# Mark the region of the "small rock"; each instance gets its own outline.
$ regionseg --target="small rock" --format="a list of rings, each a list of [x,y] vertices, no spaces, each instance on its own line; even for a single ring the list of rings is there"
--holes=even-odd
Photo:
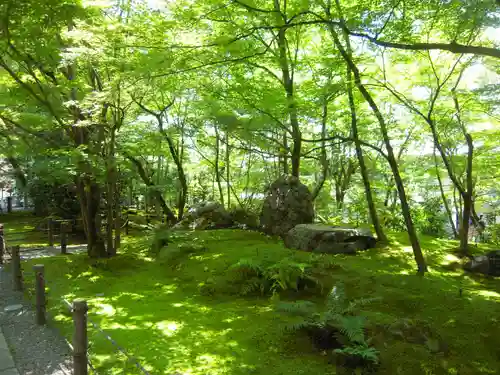
[[[24,307],[23,306],[22,304],[13,304],[15,305],[10,305],[5,307],[4,310],[6,312],[11,312],[20,310]]]

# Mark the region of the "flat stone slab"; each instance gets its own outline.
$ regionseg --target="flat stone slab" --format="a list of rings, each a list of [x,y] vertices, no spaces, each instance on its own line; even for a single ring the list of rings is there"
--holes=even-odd
[[[353,254],[360,250],[365,250],[376,246],[376,239],[369,229],[323,225],[325,224],[299,224],[290,230],[284,238],[285,246],[289,248],[306,251],[336,254],[342,253],[347,254]]]
[[[23,308],[23,305],[19,304],[14,304],[16,305],[10,305],[5,307],[4,310],[6,312],[12,312],[20,310]]]

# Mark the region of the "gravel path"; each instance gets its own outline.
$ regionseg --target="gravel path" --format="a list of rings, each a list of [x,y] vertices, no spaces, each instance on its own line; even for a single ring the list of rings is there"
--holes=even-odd
[[[11,350],[14,361],[21,375],[71,375],[71,352],[67,343],[49,321],[48,325],[42,326],[36,325],[32,305],[24,299],[22,293],[13,291],[12,284],[12,275],[0,266],[0,327]],[[4,310],[10,305],[23,305],[22,309],[10,312]]]

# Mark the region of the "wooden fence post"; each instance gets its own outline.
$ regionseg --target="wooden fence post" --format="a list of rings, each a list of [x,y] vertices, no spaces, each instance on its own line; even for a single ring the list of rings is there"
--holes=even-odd
[[[61,225],[61,241],[60,239],[61,245],[61,254],[66,254],[67,252],[67,224],[66,222],[62,222]]]
[[[48,223],[48,236],[49,246],[53,247],[54,245],[54,222],[52,218],[49,218]]]
[[[20,246],[18,245],[14,245],[16,246],[13,246],[11,251],[12,255],[12,261],[11,259],[12,267],[13,281],[14,291],[22,291],[23,287],[22,280],[22,273],[20,259]]]
[[[4,228],[3,224],[0,224],[0,265],[3,264],[4,253],[5,251],[4,232]]]
[[[45,311],[46,307],[45,288],[44,269],[44,265],[38,264],[33,266],[33,270],[35,274],[35,282],[36,304],[36,323],[39,325],[44,325],[46,322],[46,318]]]
[[[74,325],[73,348],[73,355],[74,375],[88,375],[87,358],[88,341],[87,334],[87,315],[88,308],[86,300],[78,299],[73,301],[73,315]]]

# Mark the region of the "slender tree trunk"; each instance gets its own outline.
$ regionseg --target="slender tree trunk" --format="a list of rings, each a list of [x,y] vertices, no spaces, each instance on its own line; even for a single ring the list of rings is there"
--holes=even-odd
[[[286,131],[284,131],[283,134],[283,145],[285,149],[283,152],[283,174],[288,176],[289,172],[288,151],[288,137]]]
[[[461,219],[463,215],[463,211],[462,196],[459,192],[458,194],[458,200],[459,201],[455,200],[455,204],[457,208],[457,215],[456,220],[459,232],[460,233],[462,225]]]
[[[458,234],[453,218],[451,210],[449,206],[448,200],[446,197],[441,179],[437,161],[437,157],[434,149],[434,158],[436,173],[437,178],[440,190],[440,192],[444,207],[447,214],[448,219],[453,232],[454,238],[456,239],[458,238]]]
[[[229,138],[229,134],[228,130],[226,130],[225,135],[225,142],[226,146],[225,149],[226,153],[225,158],[225,164],[227,191],[227,208],[230,209],[231,207],[231,196],[230,175],[230,153]]]
[[[179,153],[178,153],[173,141],[171,137],[164,132],[164,135],[167,141],[171,155],[175,163],[180,184],[180,190],[177,203],[178,213],[178,221],[182,220],[183,215],[187,199],[188,188],[187,181],[183,166],[183,163]]]
[[[184,139],[182,134],[181,139],[181,152],[179,152],[179,148],[175,145],[173,140],[165,129],[164,126],[164,120],[167,110],[172,106],[173,102],[170,103],[157,112],[148,108],[139,101],[135,100],[136,104],[144,111],[149,114],[154,116],[157,120],[158,126],[161,133],[167,141],[170,153],[175,163],[180,184],[180,189],[177,200],[178,216],[179,222],[182,218],[187,200],[188,189],[187,180],[183,166],[183,155]],[[163,199],[161,200],[156,200],[164,207],[168,207]],[[166,172],[168,172],[168,163],[167,168]],[[159,195],[155,193],[155,197]],[[183,134],[183,127],[181,130]]]
[[[89,257],[99,258],[107,256],[101,225],[101,188],[93,176],[92,167],[88,161],[79,161],[80,172],[84,177],[78,177],[76,182],[87,241],[87,252]],[[103,138],[103,128],[102,124],[97,130],[98,134],[98,142],[92,143],[90,135],[91,127],[86,128],[77,126],[78,122],[84,117],[77,107],[73,107],[71,110],[74,122],[70,134],[74,142],[76,147],[83,146],[87,147],[89,153],[99,154]],[[71,82],[75,79],[76,73],[76,63],[74,62],[67,66],[67,79]],[[104,123],[106,119],[107,105],[104,103],[101,113],[101,121]],[[77,90],[74,86],[70,92],[70,99],[77,101]],[[68,21],[68,31],[73,30],[73,20]]]
[[[471,219],[473,207],[473,181],[472,177],[473,161],[473,144],[472,137],[466,133],[465,136],[468,147],[467,163],[466,170],[466,190],[464,194],[462,194],[463,200],[463,211],[462,226],[463,230],[460,237],[460,249],[464,254],[468,252],[468,241],[469,237],[468,235]]]
[[[293,146],[291,155],[292,171],[292,176],[299,177],[300,169],[301,146],[302,138],[298,118],[297,108],[294,95],[294,85],[293,74],[290,70],[290,66],[287,55],[288,45],[285,34],[287,29],[285,27],[281,27],[278,31],[277,41],[279,52],[279,62],[282,74],[282,82],[286,95],[288,106],[288,112],[291,128]],[[274,9],[276,12],[276,17],[278,22],[283,23],[284,20],[281,17],[280,0],[274,0]]]
[[[338,212],[342,212],[344,206],[344,202],[345,194],[343,194],[340,188],[341,187],[336,186],[336,202],[337,210]]]
[[[113,233],[115,225],[114,220],[115,205],[116,181],[115,154],[115,148],[114,150],[116,130],[115,127],[112,127],[111,132],[109,148],[108,162],[107,189],[107,250],[108,256],[112,256],[116,255],[116,250],[114,244],[114,233]]]
[[[452,96],[456,112],[455,116],[464,136],[468,148],[466,168],[466,186],[464,187],[457,177],[453,169],[452,164],[441,143],[439,135],[437,131],[435,122],[429,114],[425,119],[430,128],[435,146],[439,152],[449,177],[460,195],[461,202],[463,202],[462,216],[459,227],[460,250],[465,254],[468,252],[469,232],[471,214],[473,207],[473,181],[472,179],[474,147],[472,137],[467,131],[460,114],[461,111],[455,90],[460,80],[461,74],[455,86],[452,90]]]
[[[122,184],[118,182],[118,177],[120,173],[120,170],[115,170],[115,200],[114,198],[115,205],[114,222],[115,228],[114,245],[115,255],[121,247],[121,238],[122,216],[123,218],[122,212],[123,208],[122,201],[122,194],[123,190],[122,188]]]
[[[354,140],[356,153],[359,165],[365,192],[368,207],[372,223],[374,227],[378,240],[383,243],[389,242],[383,229],[378,216],[373,196],[367,168],[365,162],[363,152],[360,141],[357,122],[356,107],[354,99],[354,93],[352,81],[353,66],[352,55],[352,51],[349,36],[344,30],[344,39],[346,43],[345,60],[346,56],[348,60],[346,76],[349,106],[351,114],[351,128],[352,136]],[[359,86],[362,85],[356,68],[355,75],[356,84]],[[341,45],[335,33],[335,41],[337,45]],[[340,5],[337,1],[337,5],[340,13]]]
[[[170,224],[174,224],[177,222],[177,218],[168,206],[163,196],[159,190],[155,186],[153,182],[147,173],[142,164],[139,160],[128,154],[124,153],[125,157],[133,163],[136,167],[141,178],[146,186],[146,190],[151,187],[151,193],[154,197],[157,202],[159,202],[164,214],[167,218],[167,220]],[[146,204],[148,194],[146,192],[145,197],[145,202]],[[147,206],[144,208],[147,209]]]
[[[161,175],[162,157],[160,156],[159,155],[157,161],[156,184],[159,185],[161,184]],[[159,146],[161,150],[161,142]]]
[[[350,69],[354,75],[355,84],[374,113],[379,123],[387,153],[387,158],[393,174],[395,183],[398,191],[402,212],[405,222],[410,242],[412,246],[414,257],[418,267],[419,274],[427,273],[427,267],[420,245],[411,214],[406,193],[399,169],[390,140],[386,123],[377,105],[371,95],[362,83],[359,70],[351,58],[342,45],[333,26],[329,25],[330,32],[334,40],[336,46]]]
[[[115,228],[114,247],[115,255],[120,248],[121,246],[121,227],[123,223],[122,222],[122,208],[120,204],[118,204],[120,203],[116,204],[115,215]]]
[[[132,206],[134,203],[134,195],[133,180],[132,180],[129,186],[129,193],[128,206]]]
[[[219,162],[220,158],[220,136],[219,131],[217,125],[214,126],[216,138],[216,145],[215,143],[216,148],[214,168],[215,170],[215,178],[217,183],[219,194],[219,198],[222,205],[223,207],[224,205],[224,194],[222,186],[220,170]]]
[[[372,223],[374,227],[378,240],[383,243],[387,242],[387,238],[379,220],[374,201],[367,169],[364,159],[363,151],[360,142],[358,131],[356,111],[353,92],[351,69],[347,67],[347,77],[348,93],[349,105],[351,112],[351,130],[355,145],[356,153],[359,165],[365,192],[365,195]],[[347,53],[350,53],[349,49]]]
[[[327,157],[326,146],[326,142],[325,140],[327,136],[327,132],[326,127],[328,116],[328,102],[325,95],[325,102],[323,103],[322,124],[321,139],[322,137],[320,160],[322,169],[320,177],[316,184],[315,188],[313,190],[312,195],[313,201],[316,199],[320,192],[323,187],[328,175],[329,165]]]
[[[384,200],[384,207],[389,207],[389,202],[394,190],[391,185],[392,181],[390,178],[387,178],[386,180],[386,184],[387,188]]]

